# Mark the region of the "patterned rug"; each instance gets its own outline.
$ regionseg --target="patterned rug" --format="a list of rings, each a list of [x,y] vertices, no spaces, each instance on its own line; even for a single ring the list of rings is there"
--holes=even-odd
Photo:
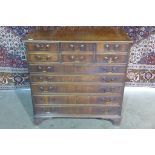
[[[0,27],[0,89],[6,89],[22,87],[28,87],[29,85],[28,73],[26,57],[26,49],[24,44],[22,41],[22,37],[24,37],[27,33],[33,29],[32,27]]]
[[[15,27],[0,27],[0,89],[25,88],[29,87],[29,80],[26,57],[26,49],[24,43],[22,42],[22,38],[29,32],[39,28],[37,27],[21,27],[17,26]],[[154,87],[155,85],[155,34],[152,33],[155,31],[155,27],[145,26],[147,27],[141,26],[142,27],[134,26],[125,26],[127,27],[123,27],[127,33],[132,39],[134,43],[133,44],[131,48],[131,51],[130,55],[128,68],[127,73],[127,80],[126,85],[129,86],[145,86]],[[50,29],[52,30],[60,27],[45,27],[45,29],[51,28]]]

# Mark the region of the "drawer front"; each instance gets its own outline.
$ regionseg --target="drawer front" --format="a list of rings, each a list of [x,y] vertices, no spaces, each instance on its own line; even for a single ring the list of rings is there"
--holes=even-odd
[[[125,43],[115,42],[116,43],[108,42],[101,43],[103,42],[97,44],[97,51],[98,53],[103,52],[128,52],[130,49],[131,45],[129,43]]]
[[[100,84],[88,84],[90,85],[83,84],[85,85],[77,84],[72,84],[68,83],[70,84],[51,84],[45,85],[37,84],[39,85],[31,84],[34,95],[36,93],[121,93],[123,90],[123,86],[117,86],[111,85],[111,86]]]
[[[120,104],[122,102],[122,98],[120,95],[102,96],[104,95],[100,96],[71,96],[73,95],[69,96],[59,96],[61,95],[57,96],[51,95],[52,96],[46,95],[34,95],[33,98],[33,103],[36,104],[102,104],[106,105],[114,103],[116,104]]]
[[[79,63],[82,62],[86,63],[87,62],[91,62],[89,63],[93,62],[93,57],[94,59],[93,54],[89,53],[91,54],[77,54],[71,53],[73,54],[62,54],[62,62],[75,62]]]
[[[124,82],[125,74],[117,75],[77,75],[73,76],[67,75],[51,75],[53,76],[47,75],[40,75],[34,74],[36,75],[30,75],[31,81],[32,82],[95,82],[112,83],[120,83]]]
[[[124,66],[116,65],[104,66],[100,65],[102,66],[89,65],[85,66],[79,65],[69,65],[56,64],[52,65],[30,65],[29,68],[30,72],[35,72],[33,73],[40,72],[49,73],[66,74],[87,74],[104,73],[125,73],[126,71],[126,66],[122,65]]]
[[[116,104],[120,104],[122,100],[122,97],[121,97],[117,95],[113,95],[109,96],[87,96],[89,97],[84,96],[80,96],[77,101],[77,104],[83,103],[83,102],[88,100],[89,102],[87,103],[92,104],[105,104],[106,105],[114,103]]]
[[[35,114],[61,114],[59,115],[65,114],[69,114],[67,115],[71,114],[75,115],[78,114],[82,114],[99,115],[121,115],[121,108],[119,106],[113,107],[102,107],[98,106],[100,107],[88,106],[76,106],[62,107],[58,107],[46,106],[48,107],[42,106],[35,106],[34,111],[35,109]]]
[[[80,43],[71,42],[67,43],[61,43],[60,48],[61,51],[94,51],[95,49],[95,45],[97,44],[91,43]]]
[[[127,63],[127,55],[123,55],[111,54],[97,54],[96,57],[98,63]]]
[[[55,52],[58,51],[58,43],[27,43],[27,47],[29,51],[51,51]]]
[[[32,62],[57,62],[58,60],[58,54],[57,53],[53,54],[55,53],[51,54],[37,53],[33,54],[29,54],[28,57],[29,61]]]
[[[33,96],[33,103],[36,104],[76,104],[76,97],[74,96]]]

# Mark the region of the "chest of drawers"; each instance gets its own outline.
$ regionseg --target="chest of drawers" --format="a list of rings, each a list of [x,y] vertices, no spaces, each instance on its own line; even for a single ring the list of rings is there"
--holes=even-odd
[[[29,67],[31,86],[32,96],[34,111],[34,119],[36,124],[45,119],[56,117],[92,118],[100,118],[112,121],[115,124],[120,124],[121,119],[122,104],[127,64],[131,41],[123,30],[110,27],[64,27],[60,29],[52,31],[48,30],[44,31],[40,30],[31,33],[26,37],[25,41],[27,48],[27,55]]]

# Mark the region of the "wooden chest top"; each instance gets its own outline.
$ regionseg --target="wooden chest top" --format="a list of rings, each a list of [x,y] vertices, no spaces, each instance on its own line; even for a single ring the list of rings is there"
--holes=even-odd
[[[132,42],[130,38],[128,36],[124,31],[124,30],[120,28],[110,27],[89,27],[85,26],[79,27],[74,26],[70,27],[63,27],[56,30],[50,31],[52,30],[37,30],[34,32],[29,33],[25,39],[25,41],[32,42],[35,40],[40,41],[38,40],[47,41],[123,41]]]

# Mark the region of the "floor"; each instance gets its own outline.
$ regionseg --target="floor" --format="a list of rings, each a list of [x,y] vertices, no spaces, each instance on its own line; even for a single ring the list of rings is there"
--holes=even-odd
[[[32,104],[31,100],[30,89],[5,90],[0,90],[0,128],[23,129],[23,128],[34,129],[69,129],[69,128],[74,129],[106,129],[121,128],[128,129],[155,128],[155,88],[126,87],[125,90],[123,105],[123,118],[120,126],[116,127],[111,124],[111,122],[103,120],[95,119],[72,119],[58,118],[47,120],[43,122],[38,126],[34,125],[32,121],[33,117]]]

